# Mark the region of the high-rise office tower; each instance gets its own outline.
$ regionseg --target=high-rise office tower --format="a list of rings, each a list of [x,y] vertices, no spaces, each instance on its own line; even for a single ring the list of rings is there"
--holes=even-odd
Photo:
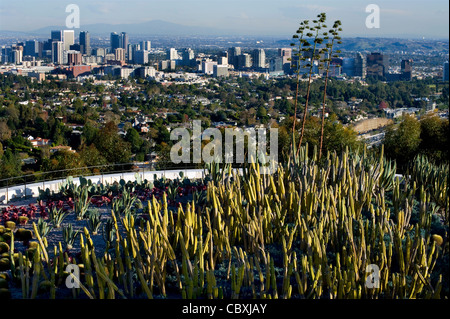
[[[224,56],[220,56],[219,58],[218,56],[218,65],[224,65],[228,66],[228,58]]]
[[[279,49],[278,50],[278,55],[283,58],[283,64],[288,63],[290,63],[290,61],[292,54],[292,49],[290,48],[281,48]]]
[[[368,55],[367,56],[367,76],[382,77],[384,77],[388,72],[388,67],[387,56],[381,53],[376,52],[378,53],[372,53]]]
[[[12,50],[11,47],[2,46],[1,49],[2,62],[4,63],[11,62],[10,60],[11,50]]]
[[[138,50],[133,53],[133,59],[134,63],[139,64],[144,64],[148,63],[149,60],[148,59],[149,52],[146,50]]]
[[[265,51],[262,49],[255,49],[253,52],[252,56],[253,60],[253,67],[256,68],[261,69],[266,67],[266,62]]]
[[[63,34],[64,50],[68,51],[70,50],[70,46],[74,44],[75,43],[74,39],[75,40],[74,30],[65,30],[64,29]]]
[[[125,61],[125,49],[121,48],[116,48],[114,52],[115,56],[115,60],[118,61]]]
[[[52,30],[51,33],[51,39],[52,41],[50,42],[57,41],[63,41],[63,34],[62,30]]]
[[[21,45],[14,45],[12,46],[11,57],[11,62],[15,64],[19,64],[22,63],[23,59],[24,47]]]
[[[63,64],[64,57],[63,53],[64,49],[64,42],[62,41],[56,41],[52,42],[52,62],[56,64]]]
[[[401,62],[401,76],[402,80],[409,81],[412,79],[412,62],[414,62],[410,59],[403,59]]]
[[[141,41],[140,45],[140,49],[143,50],[147,50],[147,51],[151,50],[151,41]]]
[[[182,64],[186,66],[190,66],[194,64],[193,63],[195,56],[194,50],[193,50],[190,48],[186,48],[182,50],[181,56],[182,60]]]
[[[115,51],[115,49],[120,48],[124,49],[126,51],[128,47],[128,36],[126,32],[122,32],[121,34],[115,33],[117,32],[112,32],[110,36],[111,52],[112,53],[116,52]]]
[[[36,57],[38,56],[39,48],[39,42],[35,40],[29,40],[31,41],[26,41],[24,51],[24,55],[27,56],[32,56]]]
[[[274,57],[270,59],[269,64],[269,72],[279,72],[283,71],[283,61],[282,57],[278,56],[280,57]]]
[[[178,59],[178,54],[176,49],[175,48],[171,48],[167,50],[167,59],[170,60],[174,60]]]
[[[128,40],[128,36],[126,32],[122,32],[121,35],[121,43],[120,47],[124,49],[125,51],[125,53],[127,53],[129,38]]]
[[[355,68],[355,58],[343,58],[342,61],[342,73],[350,77],[352,77],[354,76]]]
[[[87,31],[81,31],[79,35],[80,49],[82,54],[84,54],[90,56],[91,54],[90,37],[90,33]]]
[[[141,45],[137,44],[128,44],[127,57],[127,61],[130,63],[139,63],[135,61],[136,53],[137,51],[142,50],[142,49]]]
[[[443,81],[449,81],[449,63],[447,60],[445,63],[444,61],[443,70]]]
[[[238,59],[237,68],[239,69],[250,68],[252,65],[252,60],[251,55],[247,53],[243,53],[237,57]]]
[[[278,50],[278,56],[282,58],[282,67],[285,74],[289,74],[291,71],[291,67],[292,63],[291,58],[292,60],[292,48],[281,48],[279,49]]]
[[[228,63],[232,65],[236,68],[238,67],[238,56],[241,55],[241,48],[239,47],[233,47],[228,50]]]
[[[363,55],[362,53],[358,52],[355,56],[355,61],[354,76],[358,77],[365,78],[367,73],[366,60]]]
[[[114,53],[116,48],[121,48],[121,36],[115,32],[112,32],[110,36],[110,38],[111,52]]]

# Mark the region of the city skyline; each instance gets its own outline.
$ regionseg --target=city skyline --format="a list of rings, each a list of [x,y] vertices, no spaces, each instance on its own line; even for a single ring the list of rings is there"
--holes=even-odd
[[[80,9],[80,29],[75,29],[76,33],[83,30],[91,31],[86,26],[98,24],[137,24],[157,20],[202,29],[216,29],[216,33],[226,35],[249,35],[288,36],[294,32],[298,26],[299,21],[310,18],[321,12],[326,12],[329,20],[341,19],[343,26],[343,36],[392,37],[419,38],[423,37],[430,38],[448,39],[449,17],[448,11],[449,5],[447,1],[439,0],[428,2],[415,0],[409,1],[399,0],[394,3],[384,0],[375,2],[380,8],[380,28],[367,29],[365,22],[368,15],[364,8],[372,2],[368,1],[343,0],[338,3],[332,0],[312,1],[301,1],[283,0],[275,2],[266,0],[249,0],[241,1],[231,0],[226,2],[198,0],[187,1],[175,0],[164,1],[156,0],[149,1],[135,0],[126,2],[117,0],[105,1],[92,1],[80,0],[75,3]],[[32,32],[39,29],[52,26],[64,26],[67,15],[65,9],[69,2],[51,0],[41,1],[22,0],[14,2],[0,2],[0,31],[9,31]]]

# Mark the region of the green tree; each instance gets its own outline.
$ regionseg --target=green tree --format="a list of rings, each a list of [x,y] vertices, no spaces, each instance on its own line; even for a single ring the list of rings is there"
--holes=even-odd
[[[81,159],[87,167],[96,166],[104,166],[108,164],[108,162],[105,157],[101,154],[94,144],[87,146],[83,144],[79,153]],[[97,167],[90,170],[94,173],[97,173],[103,170],[101,167]]]
[[[86,144],[89,145],[93,143],[94,143],[96,137],[99,131],[100,130],[96,127],[90,122],[86,122],[86,123],[83,128],[83,132],[82,135]]]
[[[127,134],[126,135],[125,140],[130,143],[131,147],[131,152],[134,154],[136,154],[140,149],[142,145],[143,141],[139,135],[138,131],[134,128],[132,127],[127,130]]]
[[[19,157],[14,154],[13,154],[8,148],[4,153],[0,161],[0,177],[3,178],[7,178],[19,176],[21,175],[21,162],[19,158]]]
[[[421,132],[421,126],[419,121],[414,117],[406,114],[398,126],[391,126],[386,129],[386,132],[384,142],[386,154],[389,158],[396,160],[399,168],[405,168],[408,162],[413,159],[418,152],[421,140],[420,138]]]
[[[108,163],[114,164],[117,163],[129,163],[131,155],[130,147],[129,143],[125,142],[118,134],[118,129],[116,125],[112,122],[108,122],[103,128],[99,130],[95,140],[95,145],[100,153],[107,159]]]
[[[421,141],[420,146],[420,152],[424,154],[429,158],[437,162],[448,161],[448,143],[449,123],[449,119],[440,119],[437,115],[433,114],[426,114],[420,121],[421,132],[420,137]]]
[[[7,124],[5,121],[0,121],[0,142],[3,142],[11,138],[12,133]]]

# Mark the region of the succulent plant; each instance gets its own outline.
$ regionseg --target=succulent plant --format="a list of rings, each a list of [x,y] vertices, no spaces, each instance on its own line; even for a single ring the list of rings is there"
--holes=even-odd
[[[101,219],[100,212],[96,209],[92,209],[94,210],[89,210],[87,214],[88,218],[87,222],[88,228],[91,231],[93,235],[97,235],[99,228],[100,230],[101,224]]]
[[[62,223],[68,215],[70,213],[64,211],[63,208],[58,208],[54,206],[54,207],[51,208],[49,214],[49,218],[54,228],[60,228],[62,224]]]
[[[37,226],[38,234],[39,234],[41,238],[45,238],[53,228],[53,227],[48,224],[43,218],[39,218],[38,221]]]
[[[72,224],[68,224],[67,226],[63,227],[63,240],[66,246],[67,251],[68,250],[71,250],[73,247],[73,245],[77,237],[80,233],[79,231],[74,231],[73,228]]]
[[[20,241],[24,241],[27,242],[33,238],[33,232],[30,230],[25,229],[21,228],[19,228],[15,233],[15,239]]]
[[[0,254],[2,254],[6,252],[10,252],[9,251],[10,248],[8,244],[4,242],[0,242]]]

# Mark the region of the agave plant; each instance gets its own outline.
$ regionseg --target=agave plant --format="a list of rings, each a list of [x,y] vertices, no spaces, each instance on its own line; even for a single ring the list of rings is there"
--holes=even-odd
[[[74,231],[73,228],[72,224],[68,224],[70,225],[63,227],[63,240],[66,246],[67,251],[68,250],[71,250],[73,247],[73,245],[77,237],[80,233],[80,231]]]
[[[78,220],[80,220],[85,219],[84,218],[89,206],[90,201],[89,203],[88,188],[85,186],[80,186],[75,192],[75,196],[74,209],[76,213],[77,219]]]
[[[112,247],[115,239],[116,237],[116,232],[113,219],[111,217],[104,222],[102,229],[102,236],[104,240],[107,245],[107,247]]]
[[[63,240],[67,250],[69,250],[73,248],[73,244],[75,243],[75,239],[77,238],[80,233],[80,231],[74,231],[73,228],[72,224],[66,225],[68,226],[63,227]]]
[[[69,212],[66,212],[62,209],[64,208],[57,208],[56,206],[52,206],[49,211],[49,218],[51,222],[55,228],[60,228],[62,224],[62,223],[69,214]]]
[[[92,209],[94,210],[89,210],[87,214],[88,218],[87,223],[88,229],[91,231],[93,235],[97,235],[99,228],[100,230],[101,223],[101,219],[100,212],[96,209]]]
[[[42,218],[39,218],[38,221],[37,226],[38,234],[39,234],[41,238],[45,238],[53,228],[53,227]]]

